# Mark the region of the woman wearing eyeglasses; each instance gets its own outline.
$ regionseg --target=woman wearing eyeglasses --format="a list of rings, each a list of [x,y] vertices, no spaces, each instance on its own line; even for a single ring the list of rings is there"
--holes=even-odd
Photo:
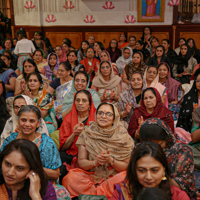
[[[76,142],[79,136],[84,129],[85,125],[89,126],[89,122],[91,121],[95,121],[95,115],[96,109],[93,103],[92,98],[92,97],[89,91],[85,90],[80,90],[75,94],[73,103],[72,110],[69,114],[67,114],[63,121],[63,122],[59,130],[59,138],[60,146],[59,146],[62,163],[66,162],[69,170],[70,168],[77,167],[77,161],[78,149],[76,145]],[[60,175],[61,173],[60,180],[62,182],[62,178],[67,174],[66,165],[62,165],[61,168]],[[76,165],[72,166],[72,163]]]
[[[98,108],[97,107],[95,122],[90,122],[90,126],[86,127],[84,131],[80,134],[76,143],[78,147],[78,162],[79,168],[72,169],[64,178],[62,182],[63,186],[67,188],[67,189],[71,195],[71,198],[78,196],[80,194],[104,195],[108,198],[111,196],[114,190],[114,185],[124,180],[126,173],[125,171],[127,168],[132,150],[134,146],[134,142],[120,121],[120,117],[116,107],[109,103],[105,102],[100,104]]]
[[[101,102],[97,93],[94,89],[90,89],[88,88],[89,84],[88,74],[86,72],[82,71],[77,71],[74,76],[72,83],[72,85],[71,92],[65,96],[64,101],[63,99],[62,116],[62,120],[72,109],[73,101],[75,93],[81,90],[87,90],[91,93],[93,101],[95,108],[97,108],[100,103]]]
[[[18,121],[18,113],[21,108],[26,105],[34,105],[33,100],[29,97],[25,95],[18,95],[20,96],[16,96],[13,102],[12,115],[13,116],[9,118],[6,123],[3,131],[1,135],[0,143],[0,147],[2,145],[4,141],[11,133],[15,132],[19,132]],[[46,133],[48,136],[48,131],[45,123],[43,119],[42,118],[38,129],[37,132],[43,134],[41,133]]]
[[[93,83],[91,88],[95,89],[97,91],[100,98],[101,102],[109,102],[116,105],[117,107],[117,102],[120,96],[121,90],[121,79],[119,76],[115,75],[111,64],[109,61],[102,61],[98,70],[98,76],[97,76],[93,79]]]

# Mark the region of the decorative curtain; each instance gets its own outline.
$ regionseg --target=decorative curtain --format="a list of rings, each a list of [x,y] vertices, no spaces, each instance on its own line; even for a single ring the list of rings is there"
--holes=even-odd
[[[7,0],[0,0],[0,11],[4,14],[2,15],[7,16]]]
[[[36,6],[32,9],[30,7],[29,9],[25,8],[26,2],[28,0],[13,0],[13,4],[14,12],[15,15],[20,15],[22,12],[22,14],[28,11],[29,12],[38,12],[39,10],[39,1],[42,1],[40,0],[32,0],[32,4]]]
[[[64,12],[79,11],[79,1],[81,0],[39,0],[42,1],[42,5],[43,9],[44,12],[53,13],[62,12],[60,13]],[[66,9],[62,6],[65,6],[66,2],[67,1],[71,1],[75,7],[72,9]]]
[[[198,13],[200,12],[200,0],[180,0],[181,2],[181,3],[178,7],[178,12],[191,13],[195,13],[193,14]]]

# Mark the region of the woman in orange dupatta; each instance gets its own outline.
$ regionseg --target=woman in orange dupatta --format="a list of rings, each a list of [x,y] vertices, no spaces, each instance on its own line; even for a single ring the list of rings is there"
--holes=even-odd
[[[126,169],[128,165],[131,152],[134,146],[134,142],[123,125],[120,121],[120,117],[116,107],[109,103],[103,102],[97,107],[95,122],[90,122],[90,126],[86,127],[84,131],[80,135],[76,143],[78,147],[78,164],[80,168],[76,168],[69,171],[67,175],[64,177],[62,182],[63,186],[67,188],[72,198],[78,196],[79,194],[94,195],[105,195],[108,199],[113,193],[115,184],[123,181],[126,175]]]
[[[75,94],[72,109],[72,111],[68,114],[65,117],[59,131],[60,152],[61,160],[63,164],[61,167],[60,172],[61,176],[60,177],[60,181],[62,181],[62,178],[66,175],[68,170],[77,167],[77,161],[78,149],[76,145],[76,142],[78,138],[80,133],[84,130],[84,125],[89,125],[90,120],[91,121],[95,121],[95,115],[96,109],[93,103],[92,97],[90,93],[86,90],[80,90]]]

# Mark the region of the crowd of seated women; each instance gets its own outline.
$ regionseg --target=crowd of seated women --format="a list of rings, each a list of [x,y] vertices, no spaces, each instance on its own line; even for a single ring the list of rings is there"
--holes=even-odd
[[[83,198],[121,200],[144,200],[148,199],[161,200],[195,200],[199,198],[200,184],[199,180],[200,160],[200,51],[196,47],[194,39],[179,38],[179,47],[173,50],[170,46],[170,41],[166,38],[161,41],[152,35],[151,27],[145,27],[140,39],[133,35],[128,38],[122,33],[119,38],[113,38],[107,47],[91,35],[80,44],[80,48],[76,49],[72,46],[74,41],[64,38],[62,43],[52,47],[51,42],[38,31],[34,33],[32,41],[27,39],[26,31],[22,28],[16,32],[16,38],[12,39],[7,38],[2,42],[0,52],[0,153],[0,199],[5,200],[11,199],[16,200],[28,199],[33,200],[79,199]]]

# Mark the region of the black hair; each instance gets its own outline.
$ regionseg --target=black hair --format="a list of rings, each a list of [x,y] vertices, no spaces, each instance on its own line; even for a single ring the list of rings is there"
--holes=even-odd
[[[20,99],[24,99],[25,100],[23,96],[21,95],[19,95],[15,97],[13,101],[13,106],[14,108],[14,104],[15,100]]]
[[[155,188],[146,188],[141,191],[133,200],[172,200],[171,196],[169,196],[166,192],[159,188],[153,187]]]
[[[21,114],[25,112],[32,112],[36,114],[38,121],[40,120],[42,116],[41,117],[41,113],[39,109],[39,108],[33,105],[27,105],[23,106],[19,111],[18,114],[18,118],[20,118]]]
[[[179,38],[178,42],[180,42],[180,40],[184,40],[186,44],[186,39],[184,38]]]
[[[158,48],[162,48],[163,52],[161,59],[162,61],[164,56],[165,58],[165,50],[164,46],[160,45],[159,44],[156,48],[157,51]],[[153,57],[156,59],[157,59],[157,58],[156,51]]]
[[[120,33],[120,38],[123,34],[125,37],[125,42],[127,42],[127,38],[125,34],[123,32],[121,35]]]
[[[83,69],[84,73],[86,71],[85,68],[85,66],[81,64],[79,67],[78,71],[80,71],[80,69]]]
[[[92,47],[88,47],[86,52],[86,54],[88,50],[91,49],[92,49],[94,53],[94,49]]]
[[[75,50],[71,50],[67,53],[67,57],[72,53],[74,53],[77,58],[77,51]],[[79,63],[77,59],[76,59],[74,63],[74,64],[76,67]],[[67,61],[69,64],[68,58]]]
[[[169,136],[167,134],[164,129],[161,128],[161,127],[156,124],[145,124],[141,126],[140,131],[140,139],[143,141],[154,141],[161,140],[168,141]]]
[[[33,54],[33,56],[34,56],[36,52],[40,52],[43,58],[43,51],[40,49],[36,49]]]
[[[72,68],[69,62],[62,62],[58,65],[63,65],[66,71],[71,71]]]
[[[3,73],[5,70],[2,68],[7,68],[7,66],[4,61],[0,58],[0,73]]]
[[[134,36],[129,36],[129,41],[130,39],[130,38],[134,38],[136,41],[136,37]]]
[[[136,197],[138,193],[142,191],[143,190],[143,186],[139,183],[137,176],[137,161],[141,158],[146,156],[150,156],[162,164],[165,169],[165,175],[167,179],[168,180],[161,181],[161,182],[158,187],[162,189],[164,191],[171,196],[170,181],[171,175],[167,159],[160,145],[152,142],[144,142],[140,144],[133,150],[129,164],[127,168],[127,174],[126,178],[128,181],[129,191],[131,196]]]
[[[170,46],[170,40],[168,39],[164,39],[161,41],[166,41]]]
[[[38,147],[32,142],[28,140],[24,139],[17,139],[15,140],[14,140],[7,145],[0,154],[0,167],[2,167],[2,165],[4,158],[13,152],[20,152],[23,156],[28,164],[30,168],[30,170],[32,170],[39,176],[40,180],[41,187],[40,191],[40,195],[43,197],[47,190],[48,180],[46,173],[44,171],[43,166],[41,160],[40,153]],[[22,199],[31,200],[31,198],[29,195],[30,179],[28,178],[29,179],[25,179],[23,188],[19,195],[19,199]],[[5,182],[3,175],[2,173],[0,176],[0,185],[4,184]]]
[[[68,42],[63,42],[63,44],[65,44],[69,47],[70,47]]]
[[[113,104],[106,102],[102,102],[104,103],[100,103],[96,110],[96,114],[98,112],[99,108],[103,105],[107,105],[111,106],[113,113],[113,121],[115,118],[115,113]]]
[[[155,96],[157,98],[155,90],[152,88],[145,88],[147,89],[143,90],[142,95],[142,100],[144,100],[144,95],[146,91],[151,91]],[[158,69],[156,67],[152,66],[150,66],[155,68]],[[150,68],[149,66],[148,70]]]
[[[156,37],[152,37],[151,41],[150,42],[152,45],[152,40],[157,40],[155,41],[159,42],[159,39]]]
[[[88,75],[86,71],[77,71],[74,76],[74,81],[76,77],[78,74],[82,74],[86,77],[86,81],[88,84]]]
[[[150,31],[150,36],[152,34],[152,30],[149,26],[145,26],[143,29],[143,33],[141,39],[143,42],[144,40],[144,32],[145,28],[148,28]]]
[[[96,41],[95,44],[96,42],[99,46],[101,50],[105,50],[104,46],[102,42]]]
[[[69,47],[71,47],[71,40],[68,38],[66,38],[62,39],[66,42]]]
[[[25,79],[25,82],[27,80],[26,73],[24,71],[24,64],[27,62],[31,64],[35,67],[35,72],[36,72],[40,73],[36,64],[37,63],[33,62],[35,61],[29,58],[23,61],[23,71],[22,71],[24,79]]]
[[[20,34],[21,35],[23,39],[23,37],[27,38],[27,35],[25,29],[21,28],[16,32],[16,34],[17,38]]]
[[[100,62],[100,70],[103,63],[108,63],[111,68],[112,71],[112,66],[110,62],[106,60],[104,60]]]
[[[87,90],[81,90],[77,92],[74,97],[74,100],[76,100],[77,95],[80,93],[84,93],[87,97],[89,101],[89,105],[91,106],[91,95],[89,91]]]
[[[145,44],[144,43],[142,40],[137,40],[136,43],[139,43],[141,46]]]
[[[8,38],[7,38],[3,41],[3,45],[2,46],[4,50],[5,48],[5,42],[9,40],[11,43],[11,48],[15,48],[14,47],[12,39]]]
[[[32,73],[28,75],[26,81],[28,86],[28,82],[29,80],[32,75],[36,75],[38,80],[42,86],[43,82],[43,80],[40,74],[41,73],[35,72]],[[42,89],[41,87],[39,90]],[[29,86],[28,87],[29,89]]]

